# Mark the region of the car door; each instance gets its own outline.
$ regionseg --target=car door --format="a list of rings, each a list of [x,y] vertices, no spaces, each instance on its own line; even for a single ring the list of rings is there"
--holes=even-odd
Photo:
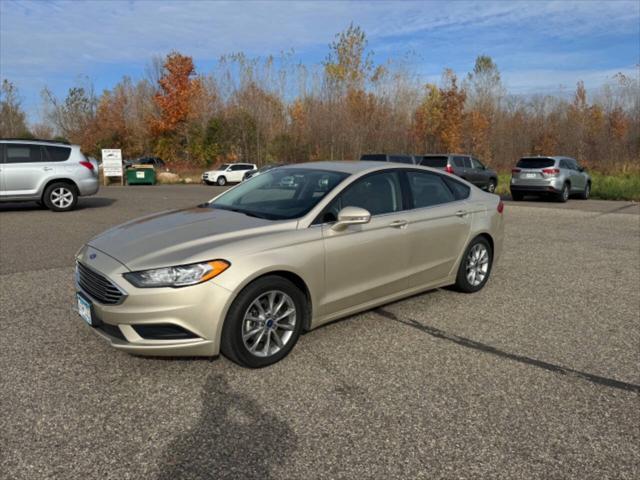
[[[3,166],[4,188],[3,196],[12,197],[18,197],[33,196],[37,194],[41,186],[47,179],[55,174],[56,166],[55,162],[50,162],[46,153],[43,147],[39,145],[16,143],[7,143],[5,146],[5,162]]]
[[[408,261],[407,236],[405,227],[407,220],[399,173],[396,169],[371,174],[356,181],[337,196],[323,213],[325,222],[321,225],[325,250],[325,293],[320,306],[321,315],[326,316],[381,299],[407,289],[408,285],[407,273]],[[341,231],[337,231],[332,228],[339,211],[347,206],[362,207],[371,213],[371,219],[368,224],[352,225]]]
[[[567,162],[571,170],[571,182],[572,190],[577,191],[583,191],[585,187],[586,183],[586,179],[585,175],[581,172],[576,160],[569,158]]]
[[[3,168],[4,166],[4,154],[5,146],[4,144],[0,144],[0,196],[3,196],[5,191],[4,180]]]
[[[471,166],[470,160],[466,157],[462,156],[452,156],[452,160],[454,168],[454,174],[462,178],[467,179],[468,174],[468,170],[470,170]]]
[[[470,181],[475,185],[482,188],[487,188],[489,180],[489,176],[487,171],[484,165],[475,157],[470,157],[471,167],[471,174]]]
[[[233,182],[240,182],[244,173],[244,166],[242,165],[236,165],[231,165],[229,174],[228,181]]]
[[[406,175],[412,202],[412,209],[405,214],[409,222],[407,227],[409,258],[409,287],[427,287],[440,283],[450,275],[468,240],[473,209],[465,199],[470,193],[469,187],[454,179],[436,173],[420,171],[407,171]]]

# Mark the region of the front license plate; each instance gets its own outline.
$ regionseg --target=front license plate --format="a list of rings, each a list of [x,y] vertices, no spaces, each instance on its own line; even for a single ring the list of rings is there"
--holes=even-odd
[[[523,176],[526,178],[537,178],[537,174],[533,173],[528,173]]]
[[[93,326],[93,323],[91,311],[91,303],[83,298],[80,294],[77,294],[77,298],[78,312],[81,317],[90,325]]]

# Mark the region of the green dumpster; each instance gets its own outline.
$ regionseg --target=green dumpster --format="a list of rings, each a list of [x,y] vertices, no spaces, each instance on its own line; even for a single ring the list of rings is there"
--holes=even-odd
[[[126,174],[127,180],[128,185],[154,185],[156,182],[156,175],[153,166],[143,165],[134,165],[128,169]]]

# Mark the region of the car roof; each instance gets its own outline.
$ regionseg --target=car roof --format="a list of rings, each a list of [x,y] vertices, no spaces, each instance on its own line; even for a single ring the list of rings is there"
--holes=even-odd
[[[30,139],[8,138],[0,138],[0,142],[5,143],[22,143],[43,145],[62,146],[71,147],[75,147],[79,145],[74,144],[64,141],[47,140],[37,139]]]

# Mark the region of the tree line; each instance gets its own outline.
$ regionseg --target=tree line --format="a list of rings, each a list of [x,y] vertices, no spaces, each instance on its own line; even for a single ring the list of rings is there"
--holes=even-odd
[[[121,148],[126,158],[157,154],[174,168],[201,168],[224,161],[249,161],[257,164],[337,159],[357,159],[362,153],[472,153],[494,168],[509,169],[520,156],[531,154],[573,156],[588,166],[603,171],[638,171],[640,155],[640,100],[638,80],[619,73],[590,96],[581,81],[572,96],[535,95],[526,97],[506,94],[498,67],[490,56],[478,55],[473,70],[460,79],[452,70],[444,69],[440,83],[423,85],[403,60],[376,64],[363,31],[353,24],[335,38],[322,65],[314,68],[294,63],[292,54],[253,60],[240,53],[221,57],[213,73],[197,73],[192,57],[176,52],[150,60],[144,78],[135,81],[126,76],[111,89],[96,95],[89,81],[70,88],[64,98],[59,98],[46,87],[43,91],[43,121],[29,126],[15,85],[4,79],[0,95],[0,137],[62,138],[81,145],[84,151],[99,158],[101,148]]]

